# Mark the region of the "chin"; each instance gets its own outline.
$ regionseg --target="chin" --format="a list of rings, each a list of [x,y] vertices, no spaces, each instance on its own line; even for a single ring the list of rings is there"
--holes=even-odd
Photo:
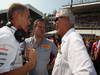
[[[59,32],[57,32],[57,35],[61,36],[61,33]]]

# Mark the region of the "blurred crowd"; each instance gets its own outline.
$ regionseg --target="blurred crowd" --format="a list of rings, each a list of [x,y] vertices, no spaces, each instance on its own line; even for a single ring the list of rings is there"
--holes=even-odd
[[[94,38],[89,40],[84,40],[87,50],[88,53],[93,62],[95,68],[98,74],[99,75],[100,75],[100,36],[98,36]]]

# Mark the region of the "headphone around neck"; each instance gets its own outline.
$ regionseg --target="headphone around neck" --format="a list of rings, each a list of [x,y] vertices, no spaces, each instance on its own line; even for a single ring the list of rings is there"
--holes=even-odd
[[[14,35],[16,39],[19,43],[23,42],[25,39],[26,38],[30,37],[29,36],[28,33],[27,33],[22,29],[17,29],[14,34]],[[10,23],[11,24],[7,24],[8,27],[10,28],[14,25]]]

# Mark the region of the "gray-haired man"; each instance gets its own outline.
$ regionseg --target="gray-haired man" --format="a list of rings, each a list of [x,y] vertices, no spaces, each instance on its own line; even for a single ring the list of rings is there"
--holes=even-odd
[[[57,30],[57,34],[61,37],[62,37],[61,49],[58,52],[58,53],[55,63],[52,73],[52,75],[96,75],[96,73],[92,63],[89,57],[84,44],[81,36],[77,33],[73,27],[74,21],[74,17],[69,9],[64,9],[62,10],[58,12],[57,11],[56,18],[55,22]]]

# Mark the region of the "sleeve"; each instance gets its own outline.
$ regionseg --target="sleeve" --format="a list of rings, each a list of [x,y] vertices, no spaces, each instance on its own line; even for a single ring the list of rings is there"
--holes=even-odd
[[[90,59],[88,54],[86,50],[86,48],[82,40],[82,39],[75,37],[77,38],[71,39],[71,40],[69,44],[70,44],[68,51],[68,62],[73,74],[74,75],[96,75],[96,73],[91,60]]]
[[[23,44],[27,47],[32,47],[33,45],[32,41],[32,37],[25,39],[25,44]]]
[[[11,39],[13,38],[9,35],[4,34],[6,35],[0,36],[0,73],[7,72],[11,70],[11,66],[15,59],[17,51],[17,48],[18,44],[17,46],[14,40],[15,39]]]

